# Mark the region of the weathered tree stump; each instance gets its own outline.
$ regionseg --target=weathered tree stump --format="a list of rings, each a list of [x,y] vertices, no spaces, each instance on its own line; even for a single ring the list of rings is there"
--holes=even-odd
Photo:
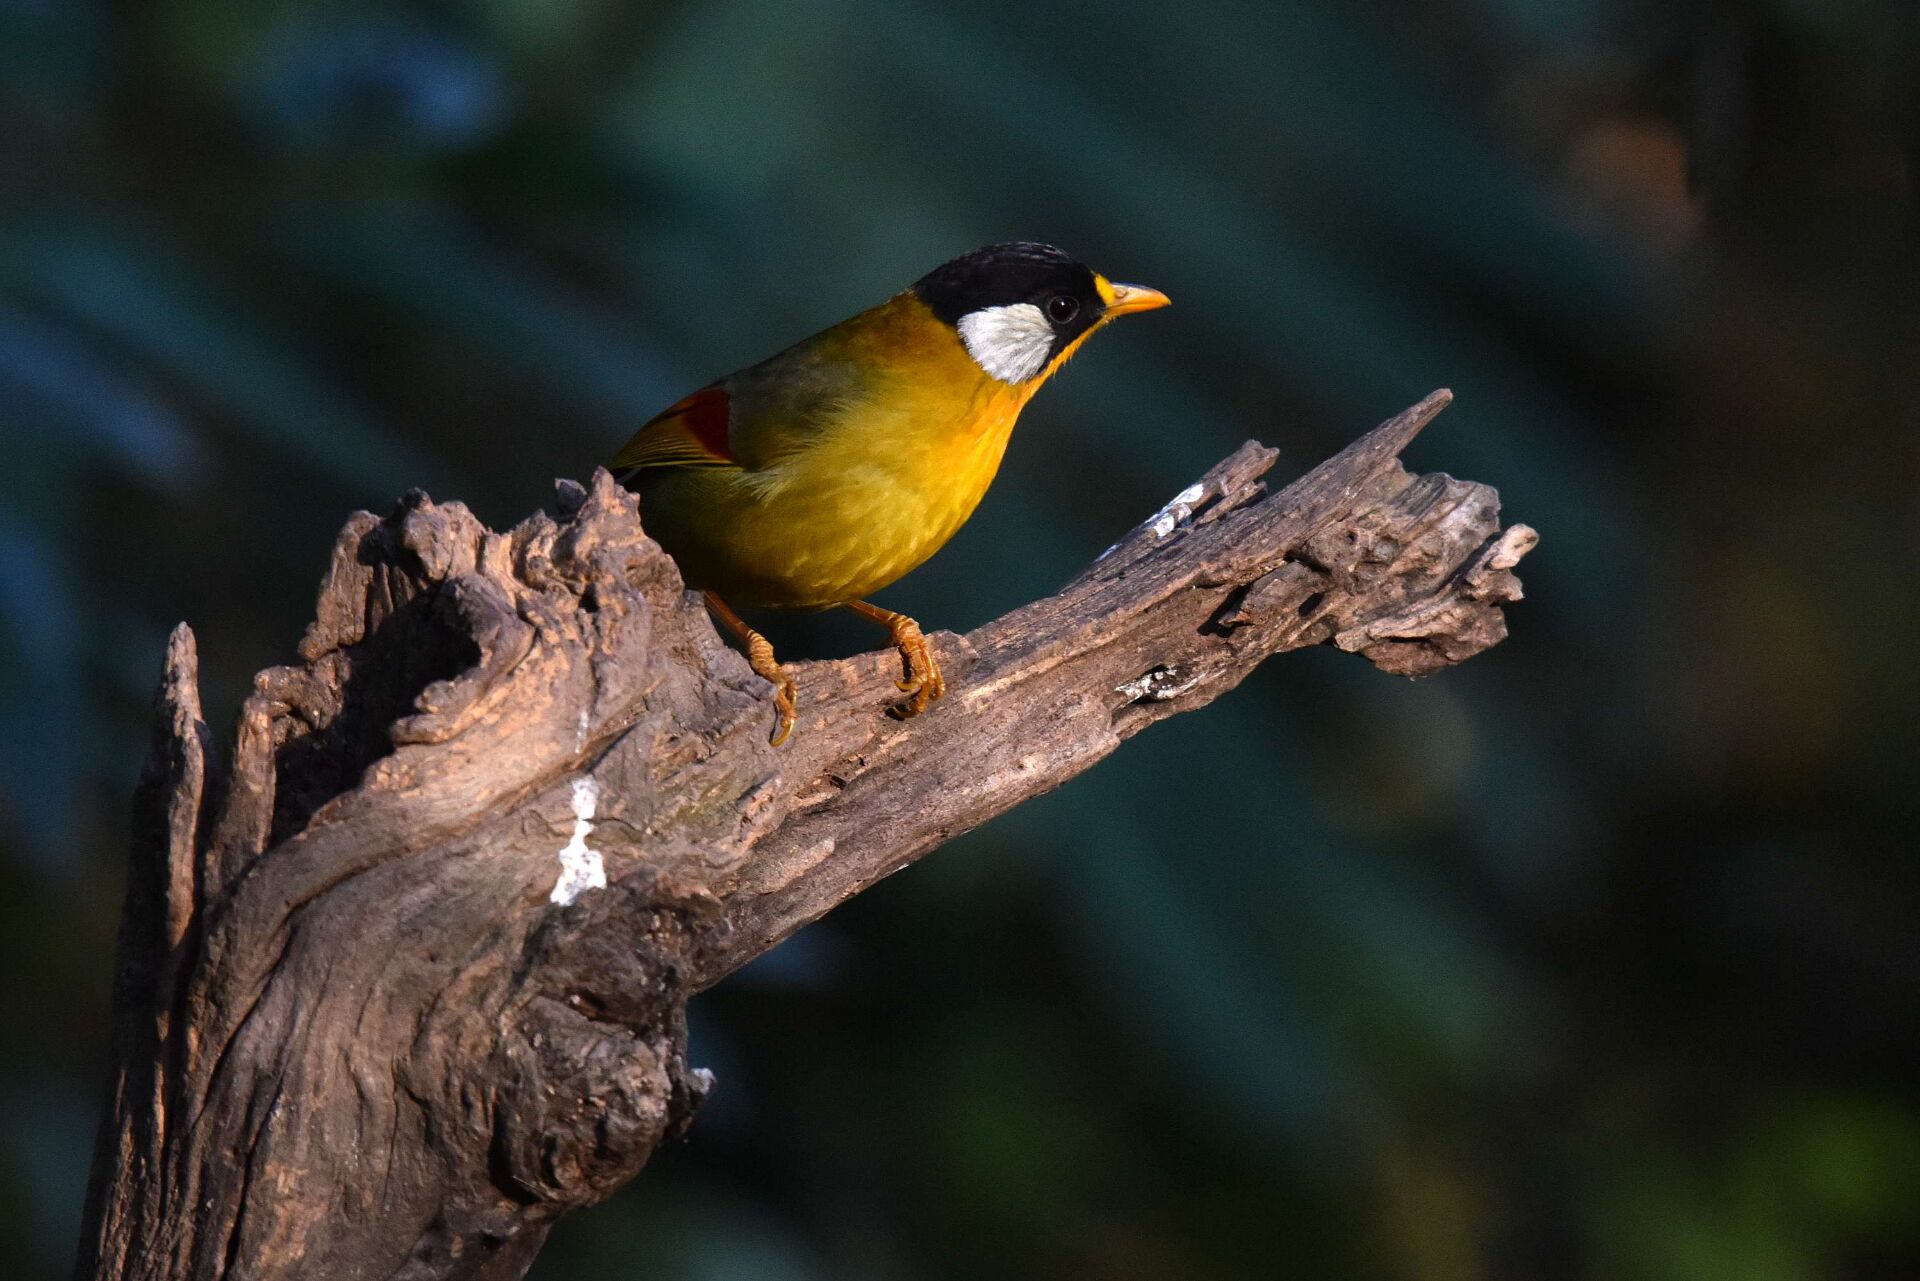
[[[113,1079],[91,1186],[78,1276],[146,1281],[228,1278],[504,1278],[522,1275],[558,1216],[607,1197],[691,1119],[710,1079],[685,1061],[685,1001],[832,907],[959,833],[1079,773],[1155,720],[1211,702],[1273,652],[1330,643],[1409,677],[1460,662],[1504,638],[1503,605],[1521,597],[1512,569],[1537,539],[1525,525],[1500,530],[1495,492],[1441,475],[1409,476],[1397,455],[1450,398],[1438,392],[1276,494],[1261,484],[1274,452],[1246,444],[1063,588],[968,635],[932,638],[949,681],[945,701],[912,723],[886,716],[898,663],[890,652],[798,665],[801,726],[787,747],[769,747],[770,691],[717,636],[671,561],[643,532],[635,499],[600,471],[588,489],[563,482],[556,512],[492,533],[461,506],[411,494],[385,520],[360,512],[343,529],[297,664],[260,672],[223,767],[199,711],[194,637],[183,624],[170,639],[136,819],[116,981]]]

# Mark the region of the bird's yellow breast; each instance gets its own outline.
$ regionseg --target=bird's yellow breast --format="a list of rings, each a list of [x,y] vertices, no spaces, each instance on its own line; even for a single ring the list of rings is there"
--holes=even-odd
[[[968,355],[958,336],[908,293],[821,337],[819,350],[806,357],[861,369],[862,377],[821,420],[802,430],[777,422],[778,401],[736,395],[736,410],[767,421],[745,421],[734,430],[750,437],[756,464],[739,468],[674,469],[643,485],[643,520],[686,571],[689,582],[745,603],[783,607],[821,607],[864,597],[895,581],[935,553],[970,517],[996,474],[1014,424],[1031,395],[1072,351],[1063,352],[1041,376],[1017,385],[994,380]]]

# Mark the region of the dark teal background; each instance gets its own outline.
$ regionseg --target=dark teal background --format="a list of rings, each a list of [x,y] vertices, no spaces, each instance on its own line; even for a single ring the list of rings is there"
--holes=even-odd
[[[1281,0],[1268,4],[477,0],[379,6],[335,0],[0,0],[0,1248],[0,1272],[32,1281],[68,1269],[101,1083],[127,799],[166,628],[185,617],[200,633],[210,713],[224,727],[254,669],[290,657],[339,522],[416,484],[508,526],[681,393],[882,298],[952,254],[998,238],[1047,238],[1177,304],[1104,333],[1026,413],[997,488],[946,553],[879,599],[960,631],[1053,588],[1247,436],[1280,446],[1289,476],[1438,385],[1459,395],[1409,460],[1499,487],[1509,516],[1542,530],[1509,642],[1460,669],[1411,685],[1332,652],[1284,657],[1213,708],[1154,729],[1094,771],[884,884],[696,1004],[695,1053],[721,1084],[690,1137],[609,1204],[559,1226],[537,1278],[1297,1278],[1875,1281],[1920,1275],[1920,918],[1916,544],[1920,542],[1920,22],[1912,6],[1855,0]],[[793,657],[873,645],[870,629],[805,619],[775,633]]]

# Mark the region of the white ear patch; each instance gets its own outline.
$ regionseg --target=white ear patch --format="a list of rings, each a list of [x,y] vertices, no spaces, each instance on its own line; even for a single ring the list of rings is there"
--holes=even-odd
[[[1054,339],[1054,331],[1041,309],[1030,302],[984,308],[965,315],[958,321],[957,328],[964,345],[977,364],[993,378],[1009,383],[1023,382],[1039,374],[1046,364]]]

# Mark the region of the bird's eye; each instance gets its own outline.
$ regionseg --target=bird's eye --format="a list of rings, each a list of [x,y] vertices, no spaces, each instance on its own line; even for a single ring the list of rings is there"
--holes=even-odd
[[[1057,324],[1068,324],[1077,315],[1080,305],[1077,299],[1068,295],[1055,295],[1048,300],[1047,312],[1051,320]]]

